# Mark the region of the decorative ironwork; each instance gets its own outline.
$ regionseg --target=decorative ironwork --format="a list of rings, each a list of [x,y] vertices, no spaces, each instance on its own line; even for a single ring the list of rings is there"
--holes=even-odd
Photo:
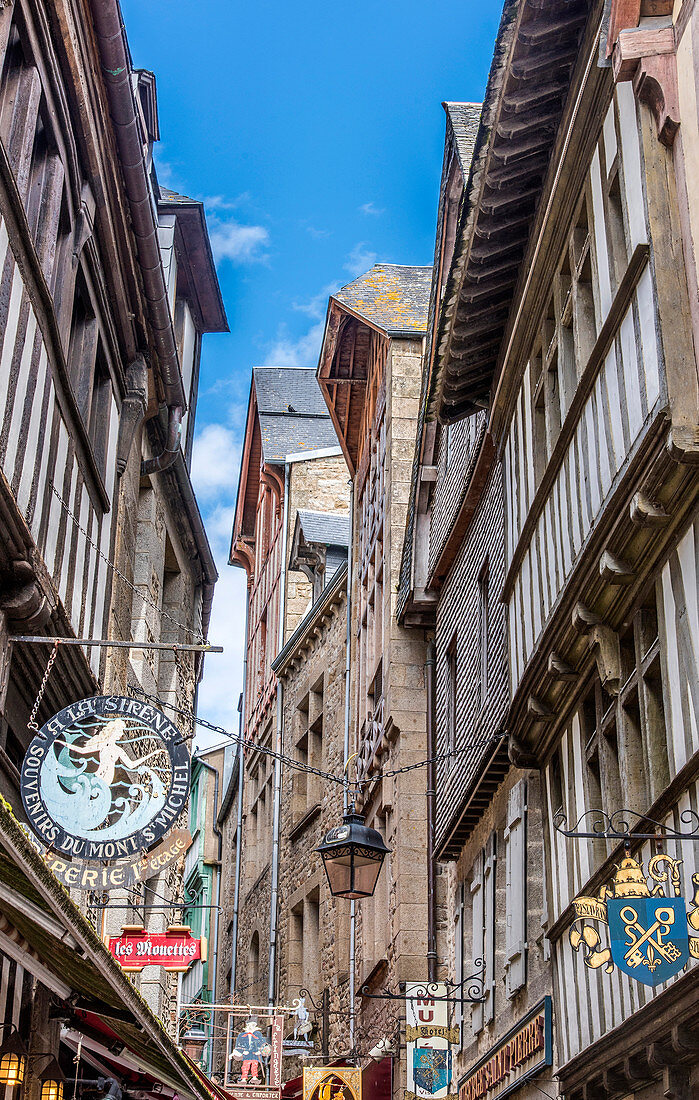
[[[567,817],[561,809],[553,816],[553,824],[557,831],[567,837],[575,839],[607,839],[628,841],[632,840],[695,841],[699,840],[699,813],[689,809],[683,810],[679,816],[680,823],[691,827],[690,832],[681,832],[636,811],[628,809],[620,809],[609,814],[599,809],[592,809],[582,814],[572,829],[565,828]]]
[[[443,982],[426,982],[422,985],[415,988],[408,997],[405,992],[406,982],[398,982],[398,992],[387,989],[377,993],[371,992],[369,986],[364,984],[356,995],[370,999],[409,1001],[431,1000],[437,1002],[460,1005],[483,1002],[485,998],[484,977],[484,965],[482,959],[477,959],[474,964],[479,969],[459,983]],[[436,994],[438,989],[445,984],[451,994],[445,997]],[[450,996],[460,990],[462,996]]]

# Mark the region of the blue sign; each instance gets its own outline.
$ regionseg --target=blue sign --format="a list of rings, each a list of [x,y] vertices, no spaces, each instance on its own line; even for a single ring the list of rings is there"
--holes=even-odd
[[[685,967],[689,958],[689,949],[687,919],[684,898],[678,897],[670,898],[658,895],[645,897],[609,898],[606,903],[612,959],[619,969],[644,984],[653,987],[671,978]]]
[[[451,1052],[445,1049],[421,1048],[415,1048],[413,1052],[413,1079],[416,1087],[431,1095],[447,1088],[451,1079]]]

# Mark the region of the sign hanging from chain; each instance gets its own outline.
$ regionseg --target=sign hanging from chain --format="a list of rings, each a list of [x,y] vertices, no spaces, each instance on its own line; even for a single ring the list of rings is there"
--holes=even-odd
[[[412,982],[405,985],[406,1007],[406,1079],[405,1100],[456,1100],[455,1094],[451,1094],[452,1063],[450,1042],[458,1038],[458,1029],[450,1028],[448,1019],[447,986],[443,982],[418,983]]]
[[[180,732],[163,713],[144,701],[118,696],[99,696],[81,700],[65,708],[45,723],[30,743],[21,770],[21,795],[28,823],[41,842],[57,853],[84,860],[106,861],[132,857],[156,843],[173,825],[185,807],[190,781],[189,752]]]
[[[120,936],[109,938],[108,949],[124,971],[131,972],[139,972],[147,966],[162,966],[165,970],[175,972],[185,972],[194,961],[206,959],[206,940],[192,937],[190,927],[183,925],[172,925],[162,934],[148,933],[143,926],[125,926]]]

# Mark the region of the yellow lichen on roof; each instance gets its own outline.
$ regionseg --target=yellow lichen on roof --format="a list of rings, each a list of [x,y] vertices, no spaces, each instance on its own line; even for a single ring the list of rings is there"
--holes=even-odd
[[[403,333],[421,333],[426,332],[432,271],[431,267],[419,267],[379,264],[335,294],[335,299],[390,334]]]

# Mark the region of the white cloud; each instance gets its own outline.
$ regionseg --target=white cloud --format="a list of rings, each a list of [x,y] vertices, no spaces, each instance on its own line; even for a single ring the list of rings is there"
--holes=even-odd
[[[266,249],[269,243],[269,233],[266,227],[258,225],[243,225],[233,220],[223,220],[213,215],[209,217],[209,228],[212,247],[217,262],[227,259],[234,263],[261,262],[267,258]]]
[[[365,215],[370,216],[380,216],[386,211],[382,208],[376,207],[372,200],[359,206],[359,211]]]
[[[240,457],[240,444],[232,430],[223,424],[207,424],[195,437],[192,459],[192,479],[197,495],[203,498],[210,498],[226,492],[237,480]]]
[[[376,262],[378,254],[370,250],[365,242],[358,242],[349,254],[343,268],[348,271],[354,278],[368,271]]]
[[[318,360],[324,329],[324,320],[322,319],[316,323],[303,335],[295,339],[289,336],[283,326],[280,330],[276,342],[270,346],[267,358],[269,363],[278,366],[314,366]]]
[[[328,299],[330,295],[336,292],[338,288],[338,284],[334,282],[325,286],[315,295],[305,302],[293,302],[293,308],[298,311],[306,314],[313,319],[318,320],[325,318],[328,306]]]

